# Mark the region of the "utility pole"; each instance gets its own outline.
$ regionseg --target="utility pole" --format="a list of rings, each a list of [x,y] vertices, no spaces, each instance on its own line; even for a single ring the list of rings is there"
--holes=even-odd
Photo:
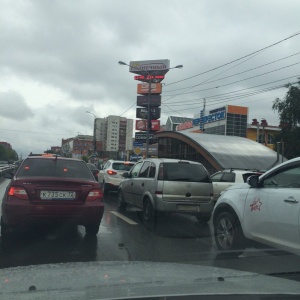
[[[147,132],[146,139],[146,158],[148,158],[149,154],[149,139],[151,127],[151,110],[150,112],[151,106],[151,86],[152,82],[151,77],[153,75],[149,74],[149,88],[148,92],[147,113],[147,129],[146,134]]]

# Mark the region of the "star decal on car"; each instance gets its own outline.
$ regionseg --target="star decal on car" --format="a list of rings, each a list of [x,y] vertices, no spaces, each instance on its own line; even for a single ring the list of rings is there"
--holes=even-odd
[[[252,211],[256,211],[259,210],[260,212],[260,208],[262,204],[262,203],[259,198],[256,197],[253,202],[250,206],[251,208],[251,213]]]

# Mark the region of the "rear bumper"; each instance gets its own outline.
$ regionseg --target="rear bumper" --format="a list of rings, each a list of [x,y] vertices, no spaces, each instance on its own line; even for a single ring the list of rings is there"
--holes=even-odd
[[[187,201],[185,200],[173,202],[168,202],[158,197],[157,196],[155,203],[155,209],[158,211],[164,212],[168,212],[181,213],[194,215],[203,214],[211,214],[213,210],[215,202],[214,203],[213,198],[212,198],[210,202],[204,203],[203,202],[199,203],[198,201]]]
[[[103,202],[97,201],[82,205],[62,205],[56,204],[50,205],[30,204],[32,203],[22,204],[18,203],[2,204],[2,217],[5,224],[12,227],[26,226],[37,223],[52,224],[70,223],[78,225],[100,224],[104,211],[104,207]]]

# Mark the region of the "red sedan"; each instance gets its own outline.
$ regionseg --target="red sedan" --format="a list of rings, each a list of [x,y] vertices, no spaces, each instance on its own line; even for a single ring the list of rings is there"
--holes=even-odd
[[[25,159],[15,175],[11,173],[7,173],[5,177],[12,179],[6,190],[2,203],[1,230],[1,235],[4,236],[9,229],[17,229],[29,225],[39,225],[45,223],[51,224],[62,223],[67,223],[85,226],[86,234],[91,235],[97,235],[104,211],[103,193],[89,168],[84,161],[54,156],[30,156]]]

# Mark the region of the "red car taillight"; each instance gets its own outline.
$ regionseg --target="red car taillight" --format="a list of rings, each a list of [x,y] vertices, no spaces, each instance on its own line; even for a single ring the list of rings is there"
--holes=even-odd
[[[107,173],[110,175],[115,175],[118,173],[112,170],[108,170]]]
[[[9,192],[8,190],[8,195],[11,196],[12,196],[16,197],[20,199],[27,200],[29,199],[27,193],[25,189],[21,187],[10,187]]]
[[[101,189],[92,189],[94,190],[90,191],[86,199],[86,201],[90,201],[89,202],[102,199],[103,197],[103,193]]]

